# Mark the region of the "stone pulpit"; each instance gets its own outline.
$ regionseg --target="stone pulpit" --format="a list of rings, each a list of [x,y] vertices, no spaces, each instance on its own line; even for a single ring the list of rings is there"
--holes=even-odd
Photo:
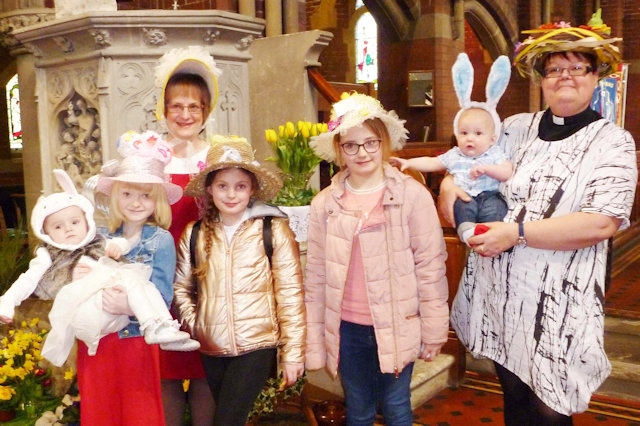
[[[160,56],[174,47],[204,46],[212,55],[223,73],[219,80],[219,98],[212,120],[206,124],[209,131],[225,134],[250,135],[249,74],[250,47],[255,38],[262,36],[264,20],[217,10],[189,11],[148,10],[138,11],[88,12],[47,21],[16,30],[12,34],[23,47],[18,57],[18,71],[21,92],[27,99],[22,116],[24,132],[23,153],[27,204],[32,206],[39,194],[57,190],[51,172],[53,168],[64,168],[80,187],[88,177],[98,172],[104,160],[118,157],[116,150],[117,137],[126,131],[163,130],[155,115],[155,106],[160,92],[154,83],[154,68]],[[35,79],[21,78],[34,72]],[[33,106],[29,108],[29,96],[33,94]],[[29,60],[20,61],[20,56],[28,56]]]

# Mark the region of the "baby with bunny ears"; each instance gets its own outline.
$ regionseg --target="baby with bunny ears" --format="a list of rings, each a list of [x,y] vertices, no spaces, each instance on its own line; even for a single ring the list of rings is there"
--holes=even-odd
[[[457,146],[436,157],[420,157],[409,159],[392,157],[390,162],[403,170],[410,168],[423,172],[446,171],[453,176],[455,184],[464,189],[471,198],[468,203],[458,199],[454,206],[455,225],[460,239],[467,244],[470,236],[484,232],[483,227],[475,225],[483,222],[502,221],[507,211],[507,205],[499,190],[500,182],[507,180],[512,175],[513,166],[500,147],[496,143],[500,136],[501,122],[496,110],[496,105],[506,89],[511,73],[511,66],[507,56],[500,56],[492,65],[486,88],[487,102],[475,102],[470,99],[473,83],[473,68],[466,53],[460,53],[452,68],[454,85],[461,109],[455,116],[453,126],[457,142]]]
[[[56,169],[53,174],[64,191],[40,197],[32,211],[31,224],[35,234],[42,242],[28,268],[0,299],[0,323],[12,323],[15,308],[34,292],[39,298],[55,300],[48,317],[52,326],[42,349],[42,355],[53,364],[59,366],[65,363],[76,337],[86,343],[90,356],[96,353],[100,338],[120,330],[129,324],[130,318],[126,315],[112,315],[102,309],[102,289],[118,284],[126,289],[131,309],[140,323],[147,344],[159,344],[166,350],[188,351],[198,349],[200,345],[185,332],[179,330],[179,324],[173,320],[159,291],[149,280],[151,273],[151,267],[138,263],[124,263],[114,261],[129,251],[130,243],[124,238],[107,238],[96,234],[96,226],[93,218],[94,207],[89,199],[78,193],[70,177],[62,170]],[[78,266],[86,268],[78,274]]]

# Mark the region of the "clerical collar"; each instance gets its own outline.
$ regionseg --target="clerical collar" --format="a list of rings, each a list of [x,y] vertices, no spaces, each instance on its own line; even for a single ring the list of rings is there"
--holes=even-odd
[[[564,139],[572,135],[589,124],[602,118],[600,114],[588,107],[588,108],[576,115],[567,117],[558,117],[553,115],[548,108],[544,113],[539,125],[539,136],[542,140],[549,141],[555,141]]]

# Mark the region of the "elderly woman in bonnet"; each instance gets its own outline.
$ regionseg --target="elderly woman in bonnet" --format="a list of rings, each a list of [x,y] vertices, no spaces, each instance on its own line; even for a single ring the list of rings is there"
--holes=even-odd
[[[504,222],[490,222],[488,232],[468,239],[475,251],[470,254],[452,309],[452,324],[461,340],[472,354],[492,359],[504,391],[504,416],[506,425],[571,425],[571,415],[586,410],[591,396],[610,373],[611,367],[603,348],[604,302],[607,257],[613,233],[628,226],[637,178],[635,144],[630,134],[590,109],[590,101],[599,79],[616,69],[621,57],[606,24],[589,26],[549,25],[526,32],[530,37],[517,47],[515,61],[517,71],[540,84],[548,108],[541,112],[518,114],[504,120],[500,143],[514,165],[514,175],[500,187],[509,207]],[[455,196],[465,199],[465,195],[446,177],[441,188],[440,206],[445,217],[450,218]]]
[[[213,58],[205,48],[199,46],[171,49],[160,58],[155,71],[155,84],[160,90],[156,111],[157,118],[167,129],[167,139],[172,146],[173,155],[165,170],[172,182],[184,188],[195,174],[199,173],[206,164],[206,158],[210,145],[207,140],[206,125],[211,120],[218,98],[218,80],[222,72]],[[167,426],[182,426],[187,404],[194,425],[210,425],[213,418],[213,400],[208,387],[198,352],[170,352],[160,350],[163,399]],[[187,224],[200,218],[205,210],[199,199],[185,195],[172,205],[172,222],[169,230],[177,243]],[[185,394],[183,383],[185,379],[189,379],[188,389]]]

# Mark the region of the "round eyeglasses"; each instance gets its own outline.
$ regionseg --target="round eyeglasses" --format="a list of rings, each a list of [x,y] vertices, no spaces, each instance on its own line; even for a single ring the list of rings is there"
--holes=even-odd
[[[551,67],[544,69],[544,78],[560,78],[566,69],[570,76],[584,76],[594,70],[591,66],[586,66],[582,64],[576,64],[569,67],[564,68],[560,67]]]
[[[203,109],[203,105],[194,104],[186,105],[176,104],[172,104],[167,107],[167,112],[174,114],[181,114],[186,108],[190,114],[201,114]]]
[[[348,142],[340,145],[345,154],[350,155],[356,155],[359,151],[362,146],[366,152],[371,154],[376,152],[380,149],[381,139],[371,139],[373,140],[368,140],[361,144],[353,142]]]

